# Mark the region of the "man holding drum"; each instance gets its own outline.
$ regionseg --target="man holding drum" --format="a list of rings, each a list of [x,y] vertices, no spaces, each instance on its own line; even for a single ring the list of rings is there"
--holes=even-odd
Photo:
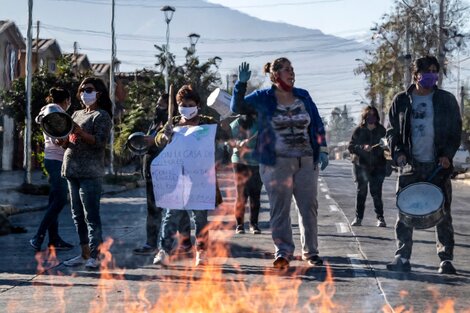
[[[444,195],[443,216],[436,226],[436,238],[437,252],[440,259],[439,274],[456,274],[456,270],[451,262],[453,258],[454,240],[451,212],[451,201],[452,201],[450,176],[453,168],[452,160],[460,144],[462,122],[458,104],[454,96],[449,92],[439,89],[436,84],[440,67],[438,60],[432,56],[426,56],[415,60],[413,78],[414,82],[407,90],[396,95],[393,100],[389,114],[390,125],[386,135],[389,143],[393,159],[403,170],[400,175],[398,185],[399,191],[412,183],[424,182],[429,181],[439,187]],[[395,228],[398,248],[393,262],[387,265],[387,269],[393,271],[407,272],[411,270],[410,259],[412,251],[412,240],[413,228],[419,228],[418,225],[410,225],[399,215]]]

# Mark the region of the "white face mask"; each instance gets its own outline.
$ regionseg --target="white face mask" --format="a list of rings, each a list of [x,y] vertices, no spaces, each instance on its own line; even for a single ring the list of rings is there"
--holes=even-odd
[[[180,114],[187,120],[191,119],[196,116],[198,112],[198,108],[196,106],[194,107],[185,107],[179,106],[178,109]]]
[[[96,102],[97,98],[97,92],[95,91],[90,92],[92,93],[82,92],[81,96],[81,100],[84,104],[84,105],[88,107],[92,105]]]

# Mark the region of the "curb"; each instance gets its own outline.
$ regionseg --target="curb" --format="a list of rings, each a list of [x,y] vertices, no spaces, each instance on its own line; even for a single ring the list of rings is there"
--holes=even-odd
[[[46,209],[48,205],[35,206],[31,206],[17,207],[11,204],[0,204],[0,214],[3,214],[9,217],[9,216],[26,213],[41,211]],[[145,186],[145,180],[135,182],[126,184],[121,186],[120,190],[111,190],[102,192],[101,195],[114,195]],[[48,196],[43,196],[46,197]]]

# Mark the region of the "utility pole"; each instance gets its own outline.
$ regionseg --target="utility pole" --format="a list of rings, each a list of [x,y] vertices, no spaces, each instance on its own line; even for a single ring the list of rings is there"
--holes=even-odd
[[[112,0],[112,8],[111,29],[112,45],[111,49],[112,53],[111,57],[110,76],[110,85],[109,92],[112,105],[112,111],[114,116],[115,108],[115,79],[114,70],[116,59],[115,29],[114,25],[115,13],[115,0]],[[113,147],[114,141],[114,118],[111,118],[112,124],[110,138],[110,161],[109,170],[110,174],[114,174],[114,165],[113,167],[114,157]]]
[[[31,96],[32,88],[32,18],[33,0],[28,0],[28,23],[27,27],[26,64],[26,113],[25,122],[23,166],[25,170],[25,174],[24,181],[25,184],[31,184],[31,104],[32,94]]]
[[[438,60],[441,68],[438,74],[438,87],[440,88],[442,84],[444,68],[445,64],[445,42],[446,36],[444,32],[445,28],[445,18],[444,14],[445,6],[445,0],[440,0],[439,3],[439,25],[438,44],[439,42],[438,51]]]
[[[74,75],[77,76],[78,72],[78,42],[76,41],[74,41],[73,46],[72,67],[73,66]]]
[[[461,86],[460,93],[460,110],[461,116],[463,119],[465,112],[465,108],[464,106],[465,102],[465,97],[466,95],[464,86]]]
[[[405,65],[405,84],[404,89],[407,90],[410,85],[412,80],[411,69],[411,64],[410,43],[410,35],[409,24],[408,20],[407,20],[405,28],[405,34],[406,40],[405,45],[406,53],[404,57]]]
[[[39,41],[40,25],[40,21],[38,20],[36,24],[36,44],[35,59],[35,67],[37,71],[39,68]]]

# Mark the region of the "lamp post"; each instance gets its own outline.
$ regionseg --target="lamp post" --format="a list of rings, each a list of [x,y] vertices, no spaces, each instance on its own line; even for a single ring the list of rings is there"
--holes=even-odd
[[[165,91],[169,93],[169,39],[169,25],[173,17],[174,11],[175,13],[175,8],[171,6],[165,6],[160,9],[164,12],[165,19],[166,25],[167,23],[166,33],[165,60]]]
[[[188,35],[189,40],[190,44],[190,49],[189,47],[190,52],[194,54],[196,50],[195,47],[200,37],[200,35],[196,33],[192,33]]]

